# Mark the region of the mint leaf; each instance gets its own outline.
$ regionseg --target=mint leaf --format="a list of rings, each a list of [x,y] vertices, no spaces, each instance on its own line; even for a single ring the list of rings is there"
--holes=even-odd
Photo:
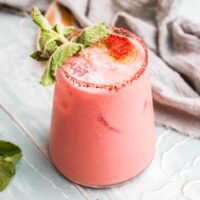
[[[50,30],[51,28],[51,26],[48,21],[41,13],[37,7],[33,7],[32,12],[31,10],[31,15],[34,23],[36,23],[41,29],[46,30]]]
[[[46,53],[42,51],[35,51],[34,53],[30,55],[32,58],[38,61],[44,61],[48,60],[50,56]]]
[[[8,185],[11,179],[15,174],[15,165],[11,162],[3,160],[0,160],[0,191],[3,191]]]
[[[40,48],[45,51],[45,45],[48,43],[59,39],[57,35],[51,32],[47,31],[41,31],[40,39],[39,40]]]
[[[52,54],[57,50],[58,46],[56,41],[48,41],[50,42],[46,43],[45,48],[44,50],[51,54]]]
[[[2,140],[0,140],[0,160],[4,160],[9,161],[15,164],[22,156],[22,152],[20,148],[16,145],[10,142]]]
[[[99,25],[93,26],[85,29],[81,35],[77,40],[77,42],[82,44],[87,47],[87,46],[91,46],[89,45],[96,43],[107,36],[108,36],[109,32],[109,30],[105,23],[100,23]]]
[[[73,43],[74,42],[71,42],[64,44],[59,47],[58,48],[52,55],[50,59],[47,64],[46,68],[43,75],[42,76],[41,81],[40,83],[45,86],[53,84],[55,81],[55,71],[60,67],[71,57],[75,54],[79,52],[83,47],[81,44]]]
[[[20,160],[22,156],[22,152],[20,148],[16,145],[10,142],[2,140],[0,140],[0,191],[3,191],[8,185],[11,179],[15,174],[15,166],[17,162],[18,161]]]

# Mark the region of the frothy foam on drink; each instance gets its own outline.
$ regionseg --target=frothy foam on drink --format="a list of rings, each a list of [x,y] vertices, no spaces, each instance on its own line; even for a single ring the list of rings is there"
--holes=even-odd
[[[134,48],[134,52],[130,53],[125,59],[118,60],[110,55],[107,47],[100,44],[83,49],[81,53],[77,56],[70,58],[64,66],[64,70],[76,79],[90,83],[103,84],[110,84],[120,82],[125,80],[131,77],[135,72],[139,70],[144,61],[145,53],[143,48],[141,44],[134,37],[128,40],[133,44]],[[118,37],[124,37],[123,35]]]

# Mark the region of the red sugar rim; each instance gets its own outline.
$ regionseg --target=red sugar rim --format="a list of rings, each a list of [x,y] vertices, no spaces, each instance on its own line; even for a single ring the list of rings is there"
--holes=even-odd
[[[109,91],[117,91],[121,89],[126,86],[126,85],[131,83],[135,80],[139,79],[142,74],[143,74],[147,67],[148,61],[148,52],[146,47],[142,40],[134,34],[122,28],[119,28],[111,26],[111,30],[115,33],[123,35],[127,37],[131,37],[137,40],[142,46],[145,52],[145,56],[144,61],[141,66],[140,69],[135,72],[135,74],[128,79],[123,81],[109,84],[99,84],[86,82],[78,79],[74,77],[67,72],[62,68],[59,69],[65,76],[72,84],[75,84],[80,87],[93,88],[99,89],[103,89]]]

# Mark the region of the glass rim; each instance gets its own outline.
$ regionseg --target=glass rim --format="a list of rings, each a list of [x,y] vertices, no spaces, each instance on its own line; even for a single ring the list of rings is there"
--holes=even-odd
[[[147,48],[141,38],[137,36],[131,32],[122,28],[114,27],[115,26],[110,26],[111,30],[115,33],[116,33],[129,37],[136,39],[142,46],[142,47],[144,50],[144,60],[139,69],[131,76],[125,80],[118,82],[108,84],[104,84],[92,83],[84,81],[74,77],[65,70],[62,68],[59,69],[66,79],[70,81],[73,85],[77,85],[79,87],[91,88],[96,89],[103,89],[109,91],[117,91],[125,87],[129,84],[136,80],[138,80],[143,74],[146,70],[148,62],[148,52]]]

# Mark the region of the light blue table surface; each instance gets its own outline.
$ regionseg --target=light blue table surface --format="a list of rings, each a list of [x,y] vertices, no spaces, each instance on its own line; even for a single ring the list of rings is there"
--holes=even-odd
[[[84,188],[68,181],[55,170],[51,163],[48,152],[48,137],[50,121],[52,101],[53,88],[43,88],[38,83],[39,78],[43,70],[43,66],[35,63],[29,56],[34,48],[34,39],[36,35],[36,28],[29,17],[21,17],[10,14],[0,13],[0,139],[5,139],[13,142],[19,145],[23,151],[23,158],[18,165],[16,174],[9,186],[4,192],[0,193],[0,200],[86,200],[189,200],[200,200],[200,140],[190,138],[174,131],[157,125],[156,130],[157,137],[156,152],[153,160],[149,167],[141,174],[129,182],[120,186],[110,189],[94,189]],[[200,20],[200,1],[196,0],[184,0],[179,14],[188,16],[196,21]]]

